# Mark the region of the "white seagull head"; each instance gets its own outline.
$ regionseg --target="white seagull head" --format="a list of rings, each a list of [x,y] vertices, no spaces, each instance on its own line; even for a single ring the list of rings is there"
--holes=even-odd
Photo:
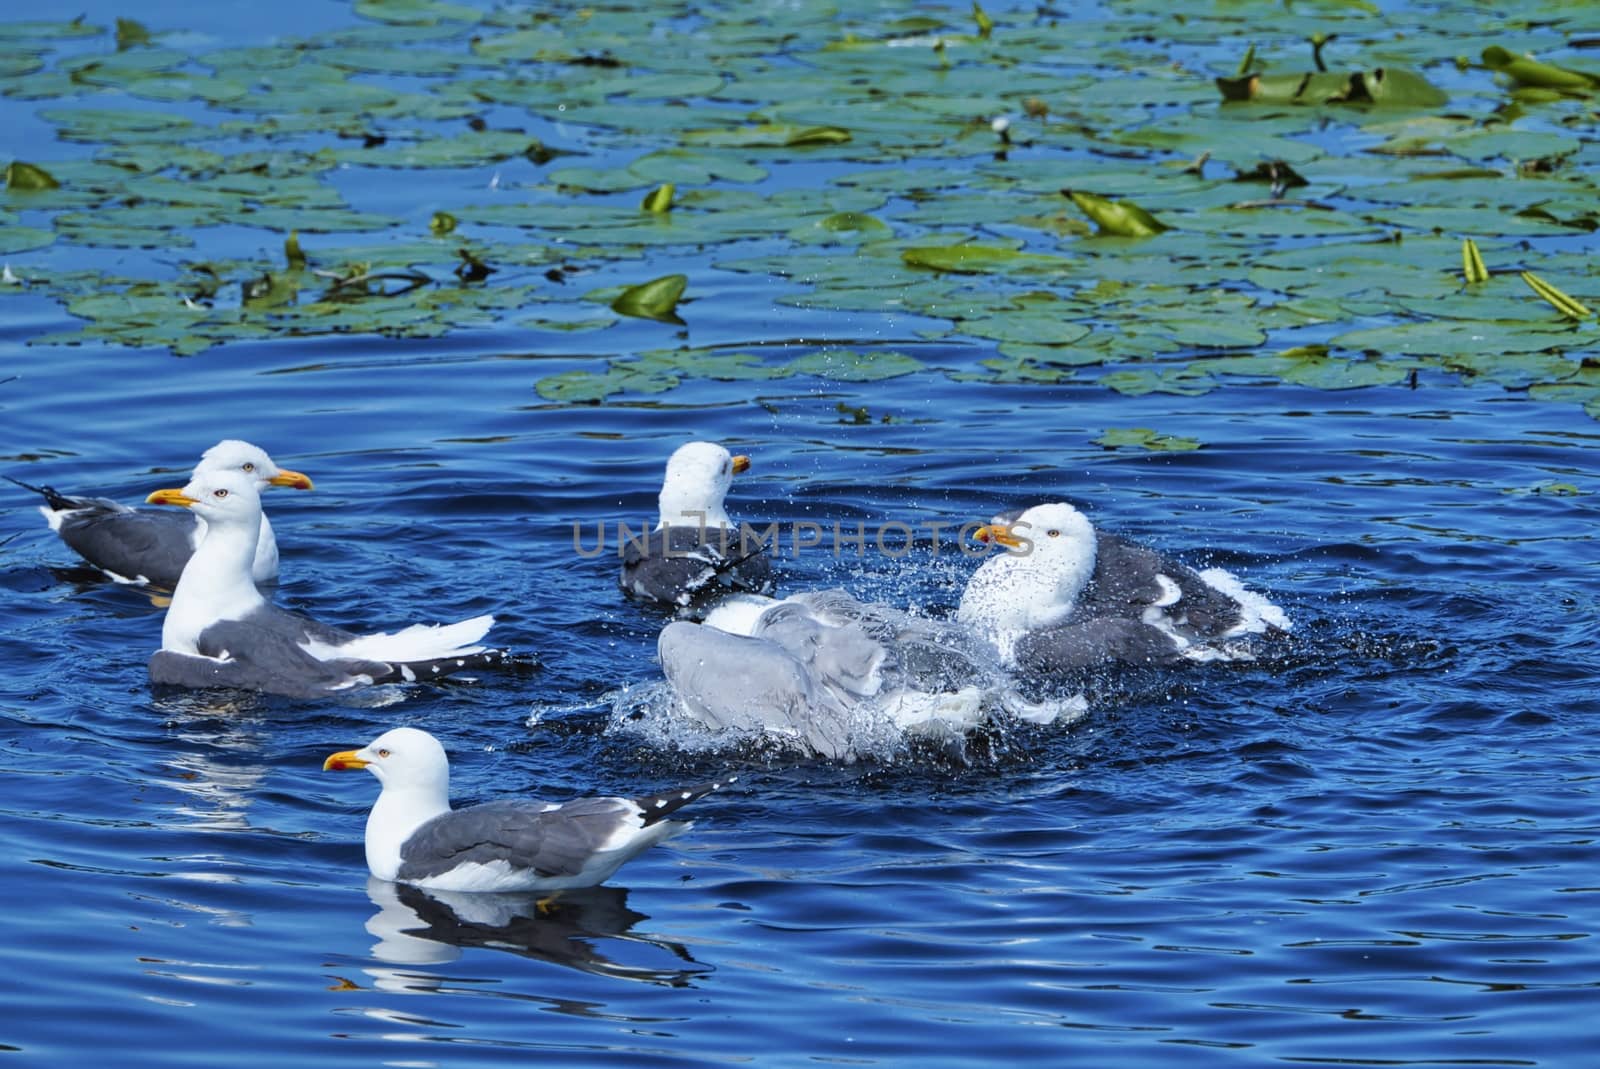
[[[410,727],[399,727],[386,732],[361,749],[344,751],[330,755],[324,762],[324,770],[343,770],[364,768],[373,774],[386,789],[418,790],[448,798],[449,764],[445,750],[436,738],[425,731]]]
[[[680,446],[668,460],[659,500],[659,526],[733,526],[724,509],[724,501],[734,475],[748,469],[750,462],[746,455],[734,455],[717,443],[698,441]]]
[[[958,608],[958,618],[966,625],[991,634],[1008,661],[1016,639],[1031,631],[1059,624],[1069,616],[1080,593],[1094,575],[1096,544],[1094,529],[1085,516],[1067,502],[1038,505],[1023,511],[1010,525],[991,524],[977,530],[976,537],[1005,547],[1005,551],[987,560],[970,578]]]
[[[364,836],[364,847],[370,873],[383,879],[394,880],[400,871],[403,847],[414,831],[427,821],[449,811],[449,762],[443,747],[433,736],[417,728],[399,727],[384,733],[361,749],[336,752],[325,759],[322,769],[340,771],[365,768],[382,784],[379,796],[369,813]]]
[[[147,498],[147,503],[186,507],[199,516],[211,527],[250,530],[253,547],[255,529],[259,527],[261,516],[261,504],[256,478],[229,468],[207,472],[195,477],[182,489],[164,489],[153,492]]]
[[[307,490],[313,489],[312,479],[302,473],[279,467],[261,447],[240,440],[230,439],[221,441],[204,452],[193,473],[194,478],[226,470],[240,472],[256,481],[259,489],[276,486]]]

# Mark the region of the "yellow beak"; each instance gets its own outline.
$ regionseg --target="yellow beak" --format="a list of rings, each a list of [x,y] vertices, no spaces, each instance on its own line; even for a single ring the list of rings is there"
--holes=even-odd
[[[271,485],[304,490],[310,490],[315,489],[312,480],[307,476],[299,472],[285,469],[280,471],[278,475],[269,480]]]
[[[735,474],[741,473],[749,469],[751,463],[749,455],[732,455],[731,462],[731,471]]]
[[[323,771],[335,770],[339,771],[364,768],[370,763],[358,756],[358,750],[347,750],[332,754],[325,759],[323,766]]]
[[[183,493],[182,489],[168,488],[152,492],[146,499],[147,504],[170,505],[188,507],[197,503],[196,499],[190,498]]]
[[[990,524],[979,528],[972,534],[978,541],[986,543],[993,542],[1011,548],[1019,548],[1024,544],[1022,540],[1016,537],[1008,526],[997,524]]]

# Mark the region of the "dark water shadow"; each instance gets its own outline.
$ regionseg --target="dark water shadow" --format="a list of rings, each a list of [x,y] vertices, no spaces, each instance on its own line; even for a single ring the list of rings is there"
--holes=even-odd
[[[380,940],[371,948],[374,958],[389,965],[412,966],[440,965],[462,958],[462,949],[477,948],[507,952],[599,976],[669,986],[687,986],[714,968],[697,962],[683,944],[632,931],[647,915],[627,907],[627,889],[604,886],[564,892],[550,900],[533,893],[495,894],[432,891],[372,878],[366,892],[378,910],[366,923],[366,930]],[[430,991],[444,982],[444,978],[409,970],[373,970],[380,986],[415,991]],[[640,956],[654,960],[624,960]]]

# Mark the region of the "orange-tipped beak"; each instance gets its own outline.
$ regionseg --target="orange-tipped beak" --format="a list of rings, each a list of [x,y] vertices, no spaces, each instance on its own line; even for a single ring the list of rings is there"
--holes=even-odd
[[[751,464],[750,458],[746,455],[732,455],[731,462],[731,471],[735,474],[741,473],[749,469]]]
[[[980,527],[972,534],[978,541],[986,543],[993,542],[1009,548],[1019,548],[1025,543],[1014,535],[1009,527],[999,524],[991,524]]]
[[[269,480],[271,485],[282,487],[286,487],[303,490],[310,490],[315,489],[312,480],[307,476],[299,472],[285,469],[280,471],[278,475]]]
[[[146,499],[146,504],[171,505],[188,507],[197,503],[196,499],[191,498],[184,494],[182,489],[168,488],[152,492]]]
[[[331,754],[324,761],[323,770],[348,770],[365,768],[369,763],[358,756],[358,750],[348,750]]]

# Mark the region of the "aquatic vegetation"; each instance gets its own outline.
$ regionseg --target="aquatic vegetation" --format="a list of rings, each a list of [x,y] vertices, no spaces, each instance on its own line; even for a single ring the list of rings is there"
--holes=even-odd
[[[424,338],[507,321],[539,336],[613,330],[641,318],[690,336],[551,370],[534,385],[548,403],[584,403],[667,392],[687,379],[817,377],[852,383],[911,373],[998,384],[1097,382],[1111,391],[1195,396],[1249,379],[1327,390],[1395,386],[1433,369],[1432,383],[1509,382],[1536,398],[1587,401],[1596,277],[1580,240],[1598,230],[1596,144],[1585,133],[1600,75],[1571,60],[1557,20],[1490,24],[1476,7],[1386,11],[1365,3],[1202,5],[1178,22],[1156,3],[1122,3],[1113,22],[1046,9],[930,11],[906,2],[863,13],[809,2],[760,13],[639,6],[552,12],[430,0],[356,0],[359,24],[261,47],[212,49],[177,26],[44,21],[1,23],[0,94],[31,102],[62,143],[88,148],[6,161],[0,247],[18,284],[0,294],[47,294],[83,323],[33,343],[111,342],[193,356],[235,341],[339,333]],[[728,277],[773,281],[776,308],[905,317],[942,356],[921,360],[903,333],[881,353],[844,338],[774,355],[695,345],[695,303],[728,300]],[[410,201],[363,180],[388,171],[416,176]]]

